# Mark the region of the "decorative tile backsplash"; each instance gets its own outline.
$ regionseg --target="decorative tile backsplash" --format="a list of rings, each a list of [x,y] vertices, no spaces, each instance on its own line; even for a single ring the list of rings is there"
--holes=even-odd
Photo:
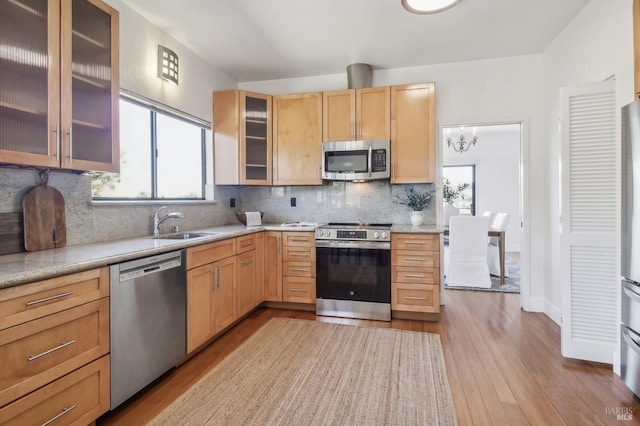
[[[398,224],[410,224],[409,210],[406,206],[394,204],[391,199],[397,194],[402,194],[406,185],[392,185],[387,181],[371,181],[364,183],[342,182],[329,182],[322,186],[254,187],[216,186],[215,197],[218,203],[171,203],[168,210],[184,212],[185,219],[166,221],[163,231],[168,233],[173,225],[179,225],[182,230],[191,230],[236,223],[235,211],[265,211],[263,223],[278,223],[304,221],[325,223],[342,221],[387,222]],[[107,241],[151,235],[152,228],[152,214],[163,202],[145,203],[99,204],[91,201],[91,175],[51,171],[48,184],[59,190],[65,199],[67,234],[68,245]],[[0,168],[0,212],[22,212],[22,196],[39,183],[37,170],[26,169]],[[425,224],[435,224],[435,198],[425,212]],[[412,185],[420,191],[430,190],[434,185]],[[230,208],[230,198],[236,198],[236,208]],[[291,206],[291,198],[295,198],[295,207]]]
[[[399,224],[410,224],[409,209],[405,206],[392,203],[395,194],[402,195],[406,185],[392,185],[387,181],[371,181],[363,183],[343,182],[330,182],[321,186],[259,187],[244,187],[241,194],[240,207],[246,211],[265,211],[264,221],[277,223],[298,221],[321,222],[361,221],[366,222],[387,222]],[[435,224],[435,195],[430,205],[425,211],[425,224]],[[425,191],[434,188],[431,184],[413,185],[416,190]],[[295,198],[295,207],[291,206],[291,198]]]

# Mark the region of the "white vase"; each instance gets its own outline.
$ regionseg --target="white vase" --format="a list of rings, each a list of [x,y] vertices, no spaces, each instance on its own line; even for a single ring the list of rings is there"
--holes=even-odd
[[[423,211],[411,211],[410,214],[411,222],[413,226],[418,226],[423,224],[424,220],[424,215]]]
[[[449,220],[451,216],[454,216],[459,215],[459,209],[448,203],[444,203],[444,209],[443,207],[444,217],[444,225],[447,226],[449,225]]]

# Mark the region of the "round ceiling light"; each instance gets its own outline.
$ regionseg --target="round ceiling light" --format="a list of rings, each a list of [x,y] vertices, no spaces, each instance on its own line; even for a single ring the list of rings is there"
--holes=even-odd
[[[420,14],[431,14],[440,12],[450,8],[454,6],[462,0],[400,0],[404,8],[413,13]]]

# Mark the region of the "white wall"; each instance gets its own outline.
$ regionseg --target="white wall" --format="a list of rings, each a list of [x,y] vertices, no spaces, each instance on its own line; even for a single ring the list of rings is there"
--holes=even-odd
[[[443,165],[476,165],[476,215],[486,211],[509,213],[509,220],[506,232],[506,251],[515,252],[521,252],[520,211],[520,124],[477,126],[478,143],[466,152],[459,153],[447,147],[447,143],[443,140]],[[451,131],[451,138],[456,139],[460,133],[456,126]],[[472,126],[466,126],[465,131],[466,135],[470,138]],[[442,139],[447,139],[445,130]]]
[[[524,56],[406,68],[373,71],[372,86],[393,85],[433,81],[436,85],[436,120],[438,128],[461,123],[471,123],[524,122],[524,155],[527,160],[524,165],[525,180],[524,185],[525,203],[523,217],[527,227],[533,230],[546,230],[548,206],[546,190],[548,172],[546,147],[543,140],[542,85],[542,55]],[[523,244],[528,246],[530,265],[523,264],[522,274],[528,276],[531,289],[523,288],[523,307],[528,310],[542,310],[544,297],[544,268],[547,260],[545,248],[544,232],[532,232],[529,238],[525,233]],[[344,89],[347,85],[346,75],[335,74],[322,77],[240,83],[239,88],[270,94],[276,94]],[[529,185],[530,180],[537,185]],[[531,304],[530,300],[539,301]]]
[[[221,71],[210,64],[119,0],[106,0],[106,2],[120,12],[120,82],[121,88],[131,91],[205,120],[211,123],[213,117],[212,102],[212,91],[217,90],[236,89],[237,83]],[[157,75],[157,55],[158,43],[176,52],[179,58],[179,85],[160,79]]]
[[[561,87],[581,85],[602,81],[612,76],[616,79],[616,101],[619,107],[632,102],[634,93],[633,82],[633,43],[632,0],[592,0],[571,23],[547,48],[543,54],[544,104],[546,128],[544,138],[540,141],[548,152],[549,188],[550,205],[547,215],[550,219],[545,238],[548,242],[547,247],[547,265],[544,279],[545,287],[545,312],[560,324],[562,308],[562,293],[560,248],[559,219],[560,212],[559,199],[559,168],[560,136],[558,127],[559,113],[559,91]]]

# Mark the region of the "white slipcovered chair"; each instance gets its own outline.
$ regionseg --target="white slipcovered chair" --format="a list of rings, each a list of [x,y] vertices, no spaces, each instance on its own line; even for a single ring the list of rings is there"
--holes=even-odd
[[[489,226],[489,218],[482,216],[454,216],[450,218],[449,235],[448,262],[446,273],[446,282],[449,286],[462,287],[468,287],[491,288],[491,283],[487,261],[487,237]]]
[[[482,216],[489,218],[490,227],[492,227],[493,222],[497,213],[489,211],[484,211],[482,214]]]
[[[496,276],[500,276],[500,264],[499,241],[499,237],[490,237],[489,239],[487,255],[487,262],[490,274]],[[509,221],[509,213],[497,213],[491,226],[491,230],[505,231]],[[509,277],[505,266],[504,276]]]

